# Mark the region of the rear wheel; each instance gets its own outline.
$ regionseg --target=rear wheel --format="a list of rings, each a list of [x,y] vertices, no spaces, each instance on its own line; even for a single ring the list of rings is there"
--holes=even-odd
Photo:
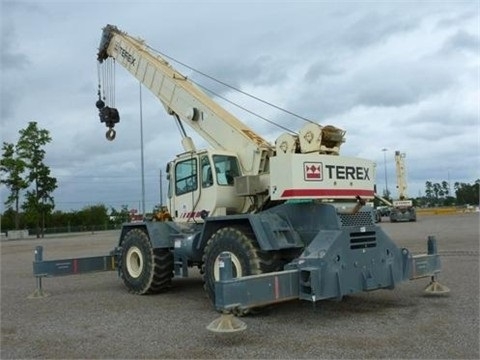
[[[125,236],[122,245],[122,252],[120,268],[120,274],[123,281],[129,291],[136,294],[147,294],[160,292],[170,286],[173,275],[173,256],[168,249],[153,249],[146,233],[139,229],[131,229]]]

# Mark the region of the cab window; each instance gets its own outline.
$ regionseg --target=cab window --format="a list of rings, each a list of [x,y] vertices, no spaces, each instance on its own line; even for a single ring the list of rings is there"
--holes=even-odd
[[[175,191],[176,195],[181,195],[196,190],[198,186],[197,181],[197,158],[192,158],[177,163],[175,169]]]
[[[213,155],[213,160],[216,172],[217,183],[220,185],[230,186],[234,186],[234,178],[239,176],[240,174],[237,158],[232,156],[222,155]]]

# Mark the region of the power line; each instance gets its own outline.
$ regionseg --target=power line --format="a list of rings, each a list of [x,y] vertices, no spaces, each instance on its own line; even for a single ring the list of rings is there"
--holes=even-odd
[[[146,45],[149,49],[170,60],[187,68],[192,71],[205,77],[215,82],[262,103],[290,115],[309,123],[316,123],[311,120],[286,109],[269,102],[251,94],[233,86],[186,64],[148,45]],[[285,130],[285,128],[279,124],[265,118],[253,112],[246,110],[250,113],[256,116],[263,120],[268,122]],[[247,110],[245,108],[239,105],[229,101],[229,102],[242,109]],[[194,83],[205,89],[207,89],[197,83]],[[214,94],[216,94],[213,91],[207,90]]]
[[[93,174],[87,175],[79,175],[73,174],[71,175],[56,175],[56,177],[66,177],[85,178],[132,178],[137,179],[141,176],[137,175],[97,175]],[[147,175],[147,177],[157,178],[157,175]]]

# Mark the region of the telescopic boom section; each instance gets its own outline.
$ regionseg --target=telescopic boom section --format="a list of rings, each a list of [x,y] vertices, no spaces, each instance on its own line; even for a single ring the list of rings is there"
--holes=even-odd
[[[403,200],[408,199],[407,188],[406,173],[405,160],[406,154],[399,151],[395,151],[396,174],[397,182],[398,195],[398,199]]]
[[[100,63],[110,57],[123,66],[145,86],[153,92],[162,103],[169,114],[176,116],[186,123],[209,143],[213,148],[231,151],[237,154],[241,163],[244,175],[255,175],[267,172],[268,159],[273,153],[273,147],[263,138],[231,114],[216,103],[185,76],[178,72],[163,58],[149,49],[142,40],[134,38],[111,24],[104,28],[97,58]]]

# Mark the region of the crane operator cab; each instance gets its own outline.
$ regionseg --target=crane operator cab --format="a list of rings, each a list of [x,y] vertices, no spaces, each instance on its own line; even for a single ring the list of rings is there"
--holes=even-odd
[[[234,183],[234,179],[241,175],[238,159],[234,154],[228,152],[216,150],[205,150],[197,152],[188,152],[178,155],[176,159],[167,165],[168,183],[168,202],[170,214],[177,222],[201,222],[206,216],[216,216],[240,213],[244,207],[245,199],[236,195]]]

